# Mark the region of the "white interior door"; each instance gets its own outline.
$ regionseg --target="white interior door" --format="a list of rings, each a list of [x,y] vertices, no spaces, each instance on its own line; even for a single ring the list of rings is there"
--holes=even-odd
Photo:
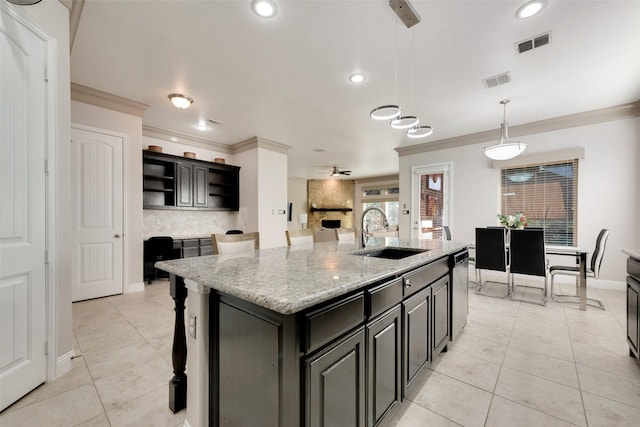
[[[84,128],[74,125],[71,130],[72,146],[73,217],[74,231],[74,250],[72,260],[72,300],[77,301],[123,293],[123,273],[123,137],[102,131]]]
[[[5,10],[0,9],[0,253],[0,411],[45,381],[47,363],[45,352],[46,330],[45,306],[46,278],[45,247],[46,219],[45,133],[46,123],[45,43],[27,27]]]
[[[450,203],[451,195],[450,174],[451,166],[447,164],[438,164],[434,165],[414,167],[412,168],[412,237],[416,239],[428,239],[443,240],[443,225],[450,225]]]

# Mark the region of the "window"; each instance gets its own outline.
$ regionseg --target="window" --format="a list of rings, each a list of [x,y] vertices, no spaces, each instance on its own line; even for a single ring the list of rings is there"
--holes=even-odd
[[[397,184],[392,184],[380,185],[362,188],[362,205],[363,213],[367,208],[376,207],[382,210],[386,215],[389,226],[392,228],[397,226],[399,222],[399,188]],[[365,217],[365,227],[370,231],[383,228],[383,220],[382,215],[374,211]]]
[[[577,195],[578,173],[578,159],[574,160],[500,168],[501,214],[506,215],[520,211],[525,213],[529,227],[544,227],[547,244],[570,246],[575,246],[577,237]]]

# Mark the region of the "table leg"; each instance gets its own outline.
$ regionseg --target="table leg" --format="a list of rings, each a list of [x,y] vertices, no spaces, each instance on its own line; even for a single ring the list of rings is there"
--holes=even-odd
[[[172,354],[172,360],[174,376],[169,383],[169,408],[174,413],[186,408],[187,384],[187,377],[185,371],[187,355],[187,349],[184,318],[185,302],[187,295],[187,290],[185,287],[183,278],[170,274],[170,294],[175,303],[175,315],[174,332]]]
[[[585,311],[586,309],[587,301],[586,278],[586,263],[587,265],[586,256],[586,252],[582,252],[579,256],[579,309]]]

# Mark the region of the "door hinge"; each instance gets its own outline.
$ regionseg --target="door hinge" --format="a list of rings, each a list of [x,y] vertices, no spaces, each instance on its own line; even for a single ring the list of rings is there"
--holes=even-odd
[[[47,355],[49,354],[49,343],[50,342],[46,341],[44,343],[44,354]]]
[[[45,249],[44,257],[45,259],[45,264],[48,264],[49,262],[49,253],[48,249]]]
[[[47,82],[48,82],[48,70],[45,66],[44,73],[44,81]]]
[[[44,162],[44,170],[45,174],[48,174],[49,170],[48,165],[48,159],[45,159]]]

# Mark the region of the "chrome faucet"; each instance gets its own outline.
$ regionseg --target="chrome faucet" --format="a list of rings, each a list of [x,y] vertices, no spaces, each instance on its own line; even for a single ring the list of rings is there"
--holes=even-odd
[[[365,218],[366,214],[373,210],[378,211],[382,215],[383,219],[383,227],[388,231],[389,224],[386,215],[383,210],[377,207],[369,207],[363,211],[361,218],[362,233],[361,238],[362,246],[365,247],[367,242],[369,238],[368,232],[368,228],[369,227],[365,228]]]

